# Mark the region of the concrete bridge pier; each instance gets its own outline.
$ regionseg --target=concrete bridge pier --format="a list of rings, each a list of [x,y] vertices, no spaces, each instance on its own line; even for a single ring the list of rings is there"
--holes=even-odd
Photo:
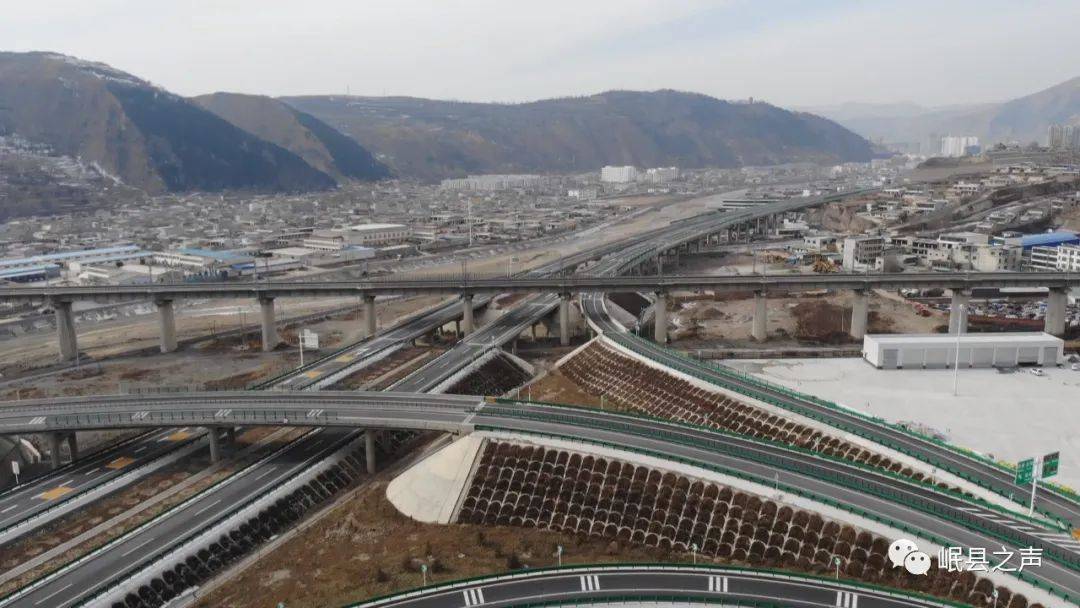
[[[175,317],[174,304],[172,300],[163,299],[155,301],[159,315],[160,337],[160,351],[163,353],[169,353],[177,350],[177,341],[175,325]]]
[[[365,443],[365,461],[368,474],[374,474],[376,471],[376,442],[374,429],[367,429],[364,431]]]
[[[71,301],[55,300],[53,304],[57,328],[60,354],[59,358],[60,362],[72,361],[78,357],[78,350],[73,311]]]
[[[462,337],[461,330],[461,321],[456,319],[455,319],[454,323],[455,327],[455,336],[456,338],[460,338]]]
[[[966,291],[957,289],[953,289],[951,298],[949,318],[949,334],[962,334],[967,333],[967,309],[970,302],[970,293]]]
[[[867,327],[868,307],[868,293],[864,290],[855,290],[853,293],[854,297],[852,311],[851,323],[849,333],[850,336],[857,339],[862,339],[865,335]]]
[[[1047,303],[1044,320],[1044,330],[1045,332],[1058,337],[1063,337],[1066,329],[1067,303],[1067,291],[1062,288],[1050,288],[1048,292]]]
[[[767,338],[767,298],[765,292],[761,291],[756,291],[754,295],[754,300],[752,332],[753,339],[760,342],[764,342]]]
[[[534,343],[537,341],[537,324],[535,323],[530,326],[531,338]]]
[[[78,446],[77,442],[76,433],[72,432],[66,436],[69,450],[70,460],[72,463],[78,459]]]
[[[559,310],[560,342],[561,346],[568,346],[570,342],[570,308],[571,294],[567,293],[560,294]]]
[[[667,294],[664,290],[655,292],[656,298],[654,306],[654,340],[659,344],[663,345],[667,343],[667,322],[666,318],[667,306]]]
[[[209,442],[210,458],[212,463],[216,463],[220,461],[221,457],[221,446],[220,429],[216,427],[207,427],[206,429]]]
[[[365,338],[371,338],[375,336],[377,329],[377,319],[375,305],[375,296],[369,295],[363,296],[363,314],[365,326]]]
[[[461,298],[463,309],[463,315],[464,335],[466,337],[474,332],[473,299],[473,294],[462,294]]]
[[[48,434],[50,456],[51,460],[50,466],[52,470],[58,469],[61,465],[61,452],[62,434],[55,432]]]
[[[262,350],[265,352],[270,352],[277,346],[279,339],[275,323],[275,319],[274,298],[264,298],[259,298],[262,336]]]

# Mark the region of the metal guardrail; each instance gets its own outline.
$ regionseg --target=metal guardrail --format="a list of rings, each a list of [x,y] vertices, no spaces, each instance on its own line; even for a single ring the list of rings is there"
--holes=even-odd
[[[38,520],[69,508],[75,508],[79,505],[72,507],[72,503],[79,501],[93,500],[113,492],[115,488],[122,487],[141,476],[145,472],[151,472],[155,470],[174,463],[175,461],[188,455],[199,448],[192,444],[203,438],[199,436],[186,440],[174,451],[148,462],[104,483],[98,485],[83,492],[68,494],[58,499],[46,509],[0,529],[0,544],[10,542],[26,533],[21,531],[9,539],[4,537],[20,528],[28,527],[33,528]]]
[[[839,472],[825,469],[804,460],[783,455],[744,451],[717,441],[690,438],[683,434],[663,431],[649,431],[624,423],[607,423],[595,420],[587,421],[569,416],[522,413],[507,416],[544,421],[557,421],[573,426],[581,426],[663,440],[712,453],[717,453],[748,460],[804,475],[907,506],[913,509],[942,518],[967,528],[1010,543],[1027,543],[1031,540],[1019,537],[1020,531],[995,522],[988,526],[986,521],[972,514],[923,497],[913,500],[910,494],[878,482],[870,481]],[[1070,552],[1064,552],[1054,545],[1043,546],[1045,554],[1067,568],[1080,572],[1080,555]],[[677,456],[667,454],[664,458],[673,459]],[[493,411],[485,410],[484,414],[493,415]],[[691,461],[700,463],[694,466],[705,466],[701,461]]]
[[[661,418],[637,412],[619,412],[620,415],[675,427],[681,427],[693,431],[710,433],[769,448],[793,452],[808,457],[833,462],[839,465],[859,469],[871,474],[881,475],[899,482],[922,487],[924,490],[939,493],[1026,522],[1050,529],[1066,532],[1070,528],[1058,520],[1045,520],[1010,510],[975,496],[969,496],[955,489],[939,487],[926,478],[921,481],[905,477],[892,471],[822,453],[772,440],[743,435],[723,429],[718,429],[686,422]],[[503,398],[496,398],[493,402],[526,406],[541,404],[545,406],[596,413],[595,409],[582,406],[538,401],[525,401]],[[488,409],[483,412],[491,415],[492,410]]]
[[[162,519],[173,515],[189,505],[199,500],[210,493],[241,478],[243,474],[251,470],[265,460],[272,458],[293,445],[289,443],[279,448],[264,458],[250,464],[234,474],[226,477],[212,484],[200,492],[162,512],[129,531],[109,541],[97,548],[62,566],[58,569],[37,579],[29,584],[0,597],[0,606],[5,606],[11,600],[26,594],[58,576],[99,555],[113,546],[139,533]]]
[[[720,376],[735,378],[748,384],[779,393],[795,401],[806,401],[835,411],[839,414],[852,416],[932,444],[960,456],[973,459],[983,464],[1011,474],[1009,469],[990,459],[896,424],[843,407],[835,403],[757,379],[733,370],[727,370],[722,366],[699,361],[683,354],[648,342],[631,334],[605,334],[605,336],[643,356],[683,373],[718,386],[771,404],[865,438],[932,465],[974,484],[1014,501],[1016,497],[1006,493],[953,467],[946,461],[931,459],[926,453],[911,450],[883,435],[868,432],[861,427],[853,426],[822,416],[816,411],[777,399],[771,395],[751,390],[746,387],[726,382]],[[1072,526],[1069,522],[1044,509],[1036,509],[1044,516],[1055,520],[1062,526]],[[661,350],[666,355],[680,361],[682,365],[672,365],[654,354],[653,349]],[[1054,488],[1066,499],[1080,501],[1080,496],[1067,495],[1058,488]]]
[[[830,506],[877,522],[909,534],[914,534],[935,544],[947,546],[950,541],[925,530],[917,529],[870,511],[866,511],[826,496],[803,490],[784,483],[716,465],[642,448],[632,447],[601,441],[589,440],[553,433],[527,431],[512,429],[516,433],[594,444],[612,449],[632,452],[668,461],[672,461],[734,477],[769,487],[777,488],[787,493]],[[1048,583],[1043,583],[1023,573],[1013,572],[1012,574],[1021,580],[1064,600],[1079,605],[1076,597]],[[496,432],[507,431],[496,426],[484,425],[477,425],[475,429]]]
[[[226,513],[218,517],[215,521],[205,524],[189,535],[187,540],[178,545],[171,545],[152,556],[130,567],[114,579],[116,582],[100,590],[80,603],[84,605],[110,593],[116,589],[123,586],[132,578],[166,560],[173,554],[192,544],[201,543],[201,537],[228,520],[261,502],[267,503],[277,498],[280,493],[292,491],[300,483],[307,483],[304,479],[326,470],[335,465],[349,452],[356,449],[356,434],[344,437],[329,458],[322,459],[295,473],[272,490],[268,492],[249,497],[242,502],[236,504]],[[233,476],[225,480],[236,478]]]
[[[749,568],[737,566],[722,566],[707,564],[693,565],[653,562],[636,563],[614,563],[580,564],[546,567],[498,575],[483,575],[442,582],[401,592],[386,594],[348,605],[343,608],[374,608],[379,605],[477,585],[543,577],[552,574],[600,573],[611,572],[623,573],[636,571],[690,573],[704,573],[709,575],[732,574],[805,583],[813,583],[871,591],[886,596],[919,601],[947,608],[968,608],[968,605],[912,591],[884,587],[846,578],[837,579],[811,574],[796,574],[776,568]],[[725,602],[730,605],[730,600],[719,600],[702,596],[701,601]],[[773,603],[765,603],[764,606],[781,606]],[[579,603],[589,602],[588,598],[582,598]],[[685,601],[687,596],[682,596],[678,599]],[[515,604],[515,606],[523,606],[532,604]],[[559,605],[565,601],[556,601]],[[686,590],[691,595],[693,590]]]

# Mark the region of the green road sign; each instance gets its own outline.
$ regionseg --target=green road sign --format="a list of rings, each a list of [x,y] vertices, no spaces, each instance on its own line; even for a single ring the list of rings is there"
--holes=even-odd
[[[1046,479],[1052,477],[1058,473],[1060,455],[1059,451],[1054,453],[1048,454],[1043,457],[1043,462],[1041,478]]]
[[[1034,459],[1027,459],[1019,462],[1017,465],[1015,479],[1015,483],[1019,485],[1029,484],[1033,480],[1035,463]]]

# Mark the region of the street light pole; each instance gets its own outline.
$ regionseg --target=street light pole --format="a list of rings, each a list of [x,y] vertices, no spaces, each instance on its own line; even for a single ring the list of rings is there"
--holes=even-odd
[[[965,304],[959,304],[957,311],[957,319],[955,347],[954,374],[953,393],[954,397],[958,395],[958,374],[960,354],[960,342],[961,330],[964,324],[964,316],[966,312]]]
[[[1034,458],[1033,466],[1032,479],[1031,496],[1028,515],[1029,517],[1033,516],[1037,485],[1037,481],[1042,472],[1042,457]]]

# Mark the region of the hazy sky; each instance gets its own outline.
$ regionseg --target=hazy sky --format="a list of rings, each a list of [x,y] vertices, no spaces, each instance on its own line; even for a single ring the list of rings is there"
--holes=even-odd
[[[345,93],[372,95],[395,94],[487,101],[518,101],[607,90],[677,88],[733,99],[753,96],[780,105],[811,105],[853,101],[887,102],[908,100],[930,105],[1005,100],[1080,75],[1080,0],[1015,1],[893,0],[840,1],[810,0],[539,0],[37,0],[7,1],[0,13],[0,47],[4,50],[50,50],[105,62],[186,96],[222,90],[277,95]]]

